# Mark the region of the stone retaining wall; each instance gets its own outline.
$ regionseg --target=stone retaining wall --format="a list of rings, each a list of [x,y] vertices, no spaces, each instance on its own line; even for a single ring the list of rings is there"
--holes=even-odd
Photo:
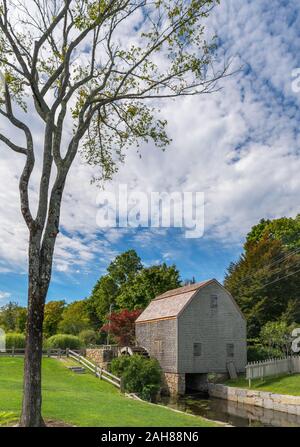
[[[210,384],[208,386],[209,395],[212,397],[223,399],[236,402],[247,405],[251,405],[268,409],[296,415],[300,415],[300,396],[283,395],[253,390],[230,387],[219,384]]]
[[[96,364],[96,365],[105,369],[107,369],[109,364],[113,358],[115,353],[111,350],[95,349],[86,349],[86,355],[87,359]]]

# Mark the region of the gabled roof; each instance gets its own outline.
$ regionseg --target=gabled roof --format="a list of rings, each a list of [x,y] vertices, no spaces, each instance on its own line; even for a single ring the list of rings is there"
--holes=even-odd
[[[175,289],[170,290],[154,298],[154,300],[157,300],[172,296],[181,294],[194,291],[197,290],[205,285],[206,285],[212,281],[213,280],[208,280],[185,286],[180,287]]]
[[[173,318],[177,317],[179,314],[198,291],[212,282],[217,280],[212,279],[212,280],[205,281],[198,283],[182,287],[168,291],[152,300],[147,307],[137,319],[136,322],[139,323],[154,320]]]

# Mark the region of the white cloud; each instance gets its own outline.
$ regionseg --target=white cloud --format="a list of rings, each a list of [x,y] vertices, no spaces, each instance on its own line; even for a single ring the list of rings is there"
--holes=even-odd
[[[239,244],[250,227],[263,217],[295,216],[299,210],[300,184],[299,132],[296,131],[300,116],[299,108],[300,96],[291,91],[291,74],[293,69],[300,65],[299,52],[295,42],[299,42],[300,14],[293,16],[293,11],[299,12],[298,2],[292,0],[283,6],[279,0],[270,3],[266,0],[257,1],[228,0],[215,10],[210,22],[219,35],[222,49],[228,57],[234,57],[233,67],[243,66],[243,70],[222,82],[222,91],[211,95],[181,99],[163,103],[161,114],[169,121],[169,132],[174,140],[165,153],[149,145],[143,148],[141,160],[134,151],[129,151],[126,164],[120,168],[114,182],[126,183],[138,191],[204,191],[206,199],[205,225],[206,235],[222,244]],[[112,229],[106,232],[99,232],[96,223],[96,204],[97,188],[89,183],[93,170],[78,159],[71,171],[67,184],[61,220],[62,231],[58,239],[55,255],[55,268],[62,272],[87,270],[93,262],[105,264],[117,253],[110,247],[126,236],[132,237],[143,246],[150,246],[159,236],[161,240],[168,235],[164,230],[135,233],[131,231]],[[0,271],[18,269],[23,272],[26,268],[27,231],[20,215],[17,183],[23,159],[1,147],[0,184],[1,209],[0,214]],[[38,178],[34,175],[32,187],[35,196]],[[170,248],[166,248],[165,259],[169,257]],[[36,137],[40,134],[36,124]]]
[[[2,291],[0,291],[0,302],[3,301],[4,301],[10,298],[11,297],[11,293]]]

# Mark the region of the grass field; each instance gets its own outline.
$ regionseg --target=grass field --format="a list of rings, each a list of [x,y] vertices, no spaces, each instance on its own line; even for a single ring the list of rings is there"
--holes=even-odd
[[[45,419],[50,419],[64,422],[68,424],[79,426],[111,427],[116,426],[143,426],[147,427],[154,426],[165,426],[169,427],[184,426],[218,426],[214,422],[210,422],[198,417],[177,413],[167,409],[130,399],[120,394],[118,390],[111,385],[94,377],[89,373],[78,375],[68,370],[61,360],[44,358],[43,363],[43,415]],[[20,414],[22,391],[23,359],[16,358],[0,357],[0,426],[15,424]]]
[[[256,379],[251,381],[251,389],[254,389],[262,391],[266,391],[271,392],[277,394],[287,394],[291,395],[300,396],[300,374],[295,374],[286,376],[288,375],[277,377],[272,377],[266,378],[262,381],[261,379]],[[239,378],[235,380],[229,380],[224,384],[231,386],[249,389],[248,382],[245,378]]]

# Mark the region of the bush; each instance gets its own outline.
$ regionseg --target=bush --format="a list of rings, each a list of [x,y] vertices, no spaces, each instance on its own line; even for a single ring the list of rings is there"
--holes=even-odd
[[[80,349],[81,347],[81,342],[79,338],[79,337],[67,334],[57,334],[53,336],[46,340],[45,346],[46,348],[61,349]]]
[[[14,349],[12,348],[19,349],[24,349],[25,347],[25,337],[23,334],[17,333],[7,333],[6,336],[6,348],[9,349]]]
[[[267,360],[271,358],[277,358],[282,357],[282,352],[276,349],[268,348],[265,347],[259,344],[260,345],[248,346],[247,353],[247,360],[248,362],[259,361]]]
[[[156,359],[148,359],[138,355],[134,355],[132,356],[121,356],[112,360],[111,365],[111,369],[112,373],[124,379],[125,390],[129,392],[139,393],[142,398],[146,400],[154,400],[155,397],[161,386],[161,369]]]
[[[79,335],[79,338],[82,344],[86,346],[91,345],[96,345],[99,340],[99,336],[96,331],[95,331],[91,329],[87,329],[82,331],[81,331]]]

